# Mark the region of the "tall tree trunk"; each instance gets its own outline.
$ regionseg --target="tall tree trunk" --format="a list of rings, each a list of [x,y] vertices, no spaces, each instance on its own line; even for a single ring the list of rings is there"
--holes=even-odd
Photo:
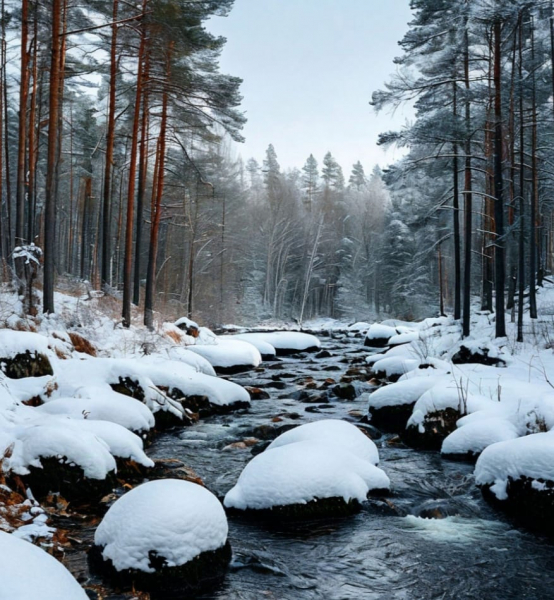
[[[502,126],[501,81],[501,38],[502,24],[498,19],[494,25],[495,50],[494,55],[495,120],[494,139],[494,184],[495,198],[494,209],[496,237],[495,242],[495,281],[496,301],[495,306],[496,318],[495,337],[506,337],[505,314],[505,249],[504,226],[503,184],[502,161]]]
[[[531,194],[529,228],[530,226],[529,239],[529,305],[530,317],[534,319],[537,318],[536,290],[537,252],[536,236],[537,232],[536,223],[537,215],[537,124],[535,62],[534,23],[531,24],[531,58],[532,62],[531,69],[532,74],[531,79],[532,126],[531,157]]]
[[[472,175],[471,154],[472,150],[471,137],[471,112],[469,66],[469,38],[467,25],[464,34],[464,68],[465,90],[466,94],[465,103],[465,140],[464,195],[464,275],[463,298],[463,333],[464,337],[468,337],[470,333],[471,311],[471,271],[472,249]]]
[[[159,158],[157,159],[158,165],[158,169],[154,209],[151,219],[152,223],[151,228],[145,294],[144,323],[149,329],[153,329],[153,318],[154,296],[156,284],[156,263],[158,247],[159,226],[161,215],[161,205],[164,187],[166,135],[168,106],[168,87],[170,83],[171,73],[171,60],[172,44],[171,42],[167,51],[166,64],[166,81],[164,87],[162,102],[162,111],[158,147]]]
[[[22,0],[21,49],[19,103],[18,133],[17,168],[16,203],[16,218],[15,245],[25,245],[25,199],[27,134],[27,113],[29,86],[29,60],[30,56],[29,49],[29,0]],[[18,261],[18,275],[21,279],[24,261]]]
[[[33,242],[35,237],[35,220],[36,198],[35,192],[37,159],[38,154],[37,117],[38,61],[38,4],[35,4],[34,17],[32,67],[32,84],[29,120],[29,139],[28,162],[28,179],[26,192],[27,200],[27,237],[29,242]]]
[[[43,312],[48,313],[54,313],[55,246],[56,222],[56,165],[58,153],[58,131],[60,107],[60,82],[61,52],[62,42],[60,34],[61,28],[62,0],[53,0],[52,7],[52,15],[51,38],[52,42],[51,55],[49,101],[48,135],[47,154],[47,167],[45,193],[44,257]]]
[[[133,302],[137,307],[140,303],[141,252],[143,225],[144,200],[148,173],[149,117],[148,94],[145,87],[142,110],[141,134],[138,183],[136,224],[135,245],[135,253]],[[144,81],[147,82],[149,75],[149,58],[147,53],[144,62]]]
[[[107,129],[103,196],[102,219],[102,249],[101,282],[103,289],[111,285],[111,203],[111,192],[112,188],[111,181],[113,164],[115,129],[116,91],[117,59],[117,41],[118,25],[116,24],[118,12],[118,0],[113,0],[112,25],[112,33],[110,51],[110,71],[108,121]]]
[[[459,204],[458,163],[458,145],[456,140],[453,144],[453,223],[454,245],[454,274],[455,280],[454,303],[454,319],[459,320],[461,316],[461,270],[460,241]],[[453,82],[453,116],[457,124],[457,81]]]
[[[141,105],[143,93],[143,63],[146,46],[146,28],[144,22],[141,22],[141,35],[138,58],[136,90],[133,122],[128,186],[125,237],[125,244],[122,311],[123,325],[129,328],[131,321],[132,279],[133,239],[135,189],[137,154]],[[143,0],[142,10],[143,16],[146,9],[147,0]]]
[[[518,21],[519,30],[518,34],[519,58],[518,70],[519,80],[519,158],[520,165],[519,176],[519,207],[518,272],[518,307],[517,330],[517,342],[523,342],[524,291],[525,287],[525,229],[524,225],[525,207],[524,195],[525,193],[525,170],[524,131],[524,99],[523,78],[523,13],[520,13]]]

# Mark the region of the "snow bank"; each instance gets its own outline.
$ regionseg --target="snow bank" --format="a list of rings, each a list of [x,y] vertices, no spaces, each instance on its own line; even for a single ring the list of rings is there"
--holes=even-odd
[[[307,503],[318,499],[335,498],[342,498],[347,502],[351,500],[364,501],[371,490],[390,489],[390,481],[384,472],[367,461],[340,447],[321,442],[311,441],[299,441],[263,452],[250,461],[242,472],[237,483],[225,496],[224,503],[226,507],[244,510],[249,509],[269,509],[273,507]]]
[[[48,339],[44,336],[36,333],[20,331],[15,331],[7,329],[0,329],[0,358],[12,358],[27,351],[31,353],[49,354]]]
[[[490,485],[492,491],[499,500],[506,500],[508,479],[516,480],[522,477],[526,477],[533,480],[554,481],[554,433],[539,433],[515,439],[495,443],[484,449],[476,463],[475,472],[475,480],[477,485]]]
[[[0,579],[1,583],[0,596],[3,600],[87,600],[88,596],[66,568],[58,561],[43,550],[15,536],[0,531]]]
[[[94,397],[56,398],[52,399],[45,397],[46,403],[36,409],[37,413],[43,413],[51,415],[68,415],[75,419],[99,420],[112,422],[122,426],[131,431],[138,432],[146,432],[152,429],[155,424],[154,415],[145,405],[132,398],[115,392],[110,389],[99,389],[96,395],[93,387],[86,390]]]
[[[351,452],[358,457],[375,465],[379,462],[378,450],[374,442],[365,435],[354,425],[345,421],[333,419],[324,419],[296,427],[280,435],[267,447],[266,452],[275,448],[303,441],[313,441],[325,443],[330,446],[335,445]]]
[[[168,359],[184,363],[196,370],[197,372],[212,376],[216,376],[215,371],[209,361],[197,353],[193,352],[188,348],[180,346],[174,346],[167,349],[166,353]]]
[[[112,505],[95,532],[95,544],[101,548],[104,559],[111,560],[116,570],[134,569],[152,574],[156,570],[151,567],[149,553],[153,552],[166,559],[168,568],[183,565],[202,553],[220,548],[226,544],[228,529],[226,515],[220,503],[212,493],[197,484],[180,480],[167,479],[145,483],[131,490]]]

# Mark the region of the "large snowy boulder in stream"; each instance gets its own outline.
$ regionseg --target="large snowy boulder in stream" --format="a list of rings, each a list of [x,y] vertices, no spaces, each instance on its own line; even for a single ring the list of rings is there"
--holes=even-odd
[[[291,331],[277,331],[275,332],[262,332],[256,333],[240,334],[240,338],[252,343],[261,341],[271,345],[276,351],[278,355],[285,355],[303,352],[316,351],[321,347],[321,343],[319,339],[313,335],[301,332]]]
[[[216,376],[216,372],[210,362],[202,356],[197,353],[191,351],[189,348],[181,346],[173,346],[168,348],[166,352],[169,359],[175,361],[181,362],[191,367],[197,372],[212,376]]]
[[[351,452],[358,457],[375,465],[379,463],[379,454],[375,443],[364,434],[354,425],[345,421],[334,419],[324,419],[296,427],[278,436],[268,447],[265,451],[302,441],[318,441],[330,445],[336,445]]]
[[[390,488],[390,482],[386,474],[368,461],[339,446],[312,440],[287,444],[264,451],[248,463],[241,474],[236,485],[225,496],[224,505],[229,508],[247,511],[264,516],[269,514],[289,518],[306,518],[349,513],[357,510],[370,491],[382,493]]]
[[[377,390],[368,396],[368,409],[372,424],[381,429],[397,433],[404,431],[416,402],[425,392],[441,382],[442,378],[434,373],[426,373],[422,371],[420,376],[390,384]]]
[[[506,510],[523,523],[539,531],[554,535],[554,432],[534,434],[493,444],[484,449],[477,461],[475,469],[475,482],[481,489],[485,498],[494,504]]]
[[[195,587],[207,580],[220,577],[230,559],[230,548],[227,542],[228,526],[224,509],[216,497],[204,487],[187,481],[167,479],[145,483],[133,489],[116,501],[107,512],[95,533],[95,548],[92,555],[98,566],[120,581],[134,582],[139,589],[156,591],[157,597],[172,597],[172,590],[181,590],[182,598],[187,587]]]
[[[0,531],[0,599],[8,600],[87,600],[88,596],[71,574],[63,565],[45,551],[26,541],[20,539],[14,535]]]
[[[255,346],[245,341],[222,337],[214,339],[212,343],[197,343],[188,347],[189,350],[198,354],[207,360],[217,372],[226,373],[231,373],[238,372],[258,367],[262,361],[261,355]]]
[[[375,323],[371,325],[366,334],[364,345],[370,347],[382,348],[388,345],[390,339],[394,336],[398,335],[399,333],[396,328],[385,325]]]
[[[255,334],[247,334],[237,334],[221,336],[217,339],[224,340],[238,340],[245,341],[253,345],[259,351],[263,361],[272,360],[276,357],[276,349],[269,343]]]

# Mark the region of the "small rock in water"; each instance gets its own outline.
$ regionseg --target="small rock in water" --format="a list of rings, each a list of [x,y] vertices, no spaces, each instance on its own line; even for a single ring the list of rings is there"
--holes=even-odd
[[[357,397],[357,393],[355,388],[352,384],[348,383],[349,384],[343,384],[335,386],[333,389],[334,394],[340,398],[344,400],[353,400]]]
[[[248,392],[249,393],[252,400],[270,399],[270,394],[263,390],[258,387],[251,387],[245,386],[245,388]]]
[[[330,352],[326,350],[323,350],[318,353],[315,356],[316,359],[328,358],[333,356]]]

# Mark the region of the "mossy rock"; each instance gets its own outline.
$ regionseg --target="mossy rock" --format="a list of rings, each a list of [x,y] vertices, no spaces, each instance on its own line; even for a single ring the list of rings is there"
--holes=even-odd
[[[460,413],[457,409],[447,408],[446,409],[429,413],[425,417],[423,424],[424,432],[421,433],[418,426],[408,426],[401,434],[402,440],[408,445],[416,449],[429,450],[440,450],[444,439],[456,429],[456,423],[461,417]]]
[[[28,377],[41,377],[47,375],[53,375],[53,370],[50,362],[47,356],[36,351],[32,352],[28,350],[23,353],[19,353],[10,358],[0,358],[0,367],[3,373],[8,377],[14,379],[20,379]]]
[[[405,431],[407,423],[412,414],[415,402],[398,405],[385,406],[378,408],[370,407],[369,412],[371,416],[370,423],[374,426],[383,431],[390,433],[401,433]]]
[[[156,569],[154,573],[147,573],[137,570],[130,569],[119,571],[115,569],[111,560],[105,560],[102,555],[102,548],[94,546],[90,549],[88,557],[91,571],[101,575],[113,585],[126,590],[137,590],[149,592],[151,600],[182,600],[196,594],[207,591],[221,583],[224,579],[232,554],[231,547],[228,541],[224,546],[216,550],[202,553],[183,565],[168,568],[166,559],[152,550],[149,554],[151,567]]]
[[[70,502],[81,503],[88,503],[98,500],[111,491],[116,485],[115,473],[109,473],[104,480],[87,478],[81,467],[69,464],[65,458],[60,459],[51,457],[41,459],[42,468],[30,466],[29,473],[21,478],[32,491],[35,498],[39,500],[43,499],[51,493],[58,493]]]
[[[492,483],[480,487],[483,497],[494,507],[503,510],[517,522],[539,533],[554,537],[554,481],[541,479],[536,480],[526,477],[515,479],[509,477],[507,487],[507,500],[499,500],[491,490]],[[535,489],[536,482],[543,484],[544,489]]]

